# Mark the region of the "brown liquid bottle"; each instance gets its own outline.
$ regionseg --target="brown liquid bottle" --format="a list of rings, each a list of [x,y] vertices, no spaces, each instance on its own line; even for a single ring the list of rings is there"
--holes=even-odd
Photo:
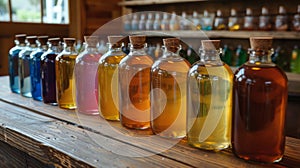
[[[146,129],[150,127],[150,71],[153,61],[151,57],[145,51],[145,46],[146,36],[129,36],[129,38],[131,45],[130,53],[123,59],[121,61],[119,65],[119,102],[120,118],[122,125],[129,128],[138,129]]]
[[[280,161],[284,153],[285,141],[285,134],[284,130],[285,120],[285,114],[287,99],[287,78],[284,72],[271,61],[271,56],[273,52],[272,45],[272,37],[252,37],[250,40],[251,45],[249,61],[243,65],[235,72],[233,82],[233,107],[232,130],[232,143],[233,151],[237,157],[247,160],[267,163],[271,163]]]

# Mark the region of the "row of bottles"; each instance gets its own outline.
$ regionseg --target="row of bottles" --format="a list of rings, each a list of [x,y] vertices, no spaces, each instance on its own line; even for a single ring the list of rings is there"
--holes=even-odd
[[[34,44],[36,37],[26,37],[28,49],[22,49],[17,57],[19,61],[19,83],[27,81],[24,74],[39,74],[27,68],[27,62],[40,59],[42,86],[42,100],[46,101],[45,92],[52,95],[56,92],[56,99],[50,102],[44,102],[54,105],[58,103],[59,107],[69,109],[77,108],[78,112],[91,115],[99,115],[106,120],[115,121],[120,121],[123,126],[132,129],[146,129],[151,128],[154,134],[168,138],[182,138],[187,136],[187,142],[194,147],[207,150],[219,150],[226,149],[231,145],[234,153],[241,159],[270,163],[280,161],[284,153],[285,139],[284,131],[285,111],[287,100],[287,78],[284,72],[271,61],[272,50],[272,38],[266,37],[256,37],[250,38],[251,47],[249,51],[249,60],[234,73],[220,58],[222,51],[220,47],[220,40],[201,40],[202,46],[199,54],[201,59],[192,65],[184,58],[180,54],[182,42],[177,38],[167,38],[163,39],[164,48],[163,55],[156,60],[146,53],[146,36],[141,35],[129,36],[130,46],[130,52],[127,54],[123,52],[123,45],[126,37],[120,36],[108,36],[109,50],[102,55],[97,48],[100,39],[95,36],[85,36],[86,47],[82,53],[75,52],[75,38],[64,38],[64,51],[56,51],[60,38],[48,39],[50,45],[48,50],[45,49],[45,37],[39,37],[39,50]],[[19,45],[26,36],[17,36],[17,48],[25,45]],[[31,97],[24,93],[24,84],[20,86],[22,96]],[[16,48],[11,50],[10,59],[16,51]],[[14,83],[11,84],[12,91],[18,93],[13,90]],[[36,66],[39,63],[30,65]]]
[[[272,30],[281,31],[285,31],[289,30],[296,31],[300,31],[300,5],[298,5],[297,11],[298,12],[290,16],[289,16],[284,6],[279,6],[278,13],[274,15],[270,14],[267,7],[262,7],[260,15],[254,15],[252,8],[246,8],[242,15],[237,13],[236,9],[232,8],[229,16],[225,16],[221,10],[217,10],[216,13],[210,13],[206,10],[203,11],[203,14],[199,14],[196,10],[190,16],[185,12],[181,12],[181,17],[177,16],[175,12],[171,14],[165,13],[161,14],[161,13],[150,12],[144,13],[145,12],[136,13],[129,15],[125,16],[123,22],[125,30],[162,30],[166,31],[171,30],[171,31],[176,30],[229,30],[233,31],[238,30],[259,30],[268,31]]]

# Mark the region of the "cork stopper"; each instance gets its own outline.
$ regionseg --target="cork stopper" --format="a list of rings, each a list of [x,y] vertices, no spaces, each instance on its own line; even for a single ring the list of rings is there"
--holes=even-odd
[[[84,36],[84,39],[88,46],[92,46],[95,47],[98,45],[99,41],[99,37],[97,36]]]
[[[18,42],[19,40],[19,43],[25,43],[26,35],[27,34],[17,34],[16,36],[15,34],[15,38]]]
[[[63,38],[64,42],[67,46],[74,46],[74,45],[76,41],[76,39],[74,38]]]
[[[120,47],[122,45],[122,41],[124,37],[122,36],[108,36],[108,42],[112,45],[116,47]]]
[[[37,37],[40,44],[43,45],[47,45],[48,40],[48,36],[39,36]]]
[[[166,50],[168,50],[174,53],[178,51],[180,44],[180,40],[177,38],[165,38],[167,39],[163,39],[164,46],[168,49]]]
[[[201,41],[202,45],[202,48],[205,50],[218,50],[220,47],[220,40],[203,40]]]
[[[27,36],[26,39],[29,44],[34,44],[36,42],[37,38],[37,36]]]
[[[256,50],[268,50],[272,48],[272,44],[273,38],[271,37],[250,37],[250,43],[251,49]]]
[[[132,44],[133,48],[139,49],[144,47],[144,45],[146,41],[146,36],[142,35],[136,35],[134,36],[129,36],[130,43]]]
[[[60,42],[60,38],[56,37],[58,38],[50,38],[48,39],[49,43],[50,43],[54,46],[58,46]]]

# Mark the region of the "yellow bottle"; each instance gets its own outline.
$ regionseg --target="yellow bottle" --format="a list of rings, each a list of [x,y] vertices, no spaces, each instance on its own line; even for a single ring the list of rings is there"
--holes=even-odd
[[[56,72],[57,100],[58,105],[60,108],[71,109],[75,109],[76,107],[75,102],[75,98],[74,100],[76,94],[74,92],[75,85],[73,72],[75,64],[75,60],[78,54],[75,49],[75,38],[64,38],[64,49],[56,58],[55,62]]]
[[[155,61],[151,69],[151,126],[154,133],[160,136],[170,138],[181,138],[186,136],[186,87],[187,73],[190,67],[190,64],[184,58],[180,57],[178,53],[180,49],[180,40],[176,38],[169,38],[167,39],[163,39],[165,49],[164,53],[162,57]]]
[[[98,90],[98,106],[101,117],[107,120],[119,120],[118,99],[118,64],[126,55],[122,50],[122,42],[123,36],[108,36],[109,46],[109,50],[101,57],[99,61],[98,72],[98,81],[99,85]]]
[[[189,144],[195,147],[208,150],[219,150],[227,148],[230,144],[231,128],[232,98],[232,81],[233,75],[230,68],[220,60],[220,48],[219,50],[220,40],[202,40],[201,60],[194,64],[190,70],[189,70],[187,83],[187,136]]]

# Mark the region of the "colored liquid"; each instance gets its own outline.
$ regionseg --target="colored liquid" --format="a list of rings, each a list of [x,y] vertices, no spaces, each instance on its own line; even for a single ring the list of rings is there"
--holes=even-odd
[[[230,69],[227,65],[221,66],[217,65],[213,66],[209,65],[206,66],[202,65],[194,65],[191,69],[188,76],[188,93],[187,99],[188,103],[187,128],[188,143],[193,146],[199,148],[209,150],[219,150],[227,148],[230,144],[232,101],[232,79],[233,75]]]
[[[75,88],[74,86],[75,82],[74,79],[73,72],[75,64],[75,60],[77,56],[78,55],[60,55],[56,57],[56,65],[55,63],[56,69],[56,75],[57,95],[57,101],[60,108],[70,109],[74,109],[76,108],[75,101],[74,96],[75,98],[75,93],[73,93]]]
[[[41,69],[42,87],[42,94],[43,102],[47,104],[57,105],[56,94],[56,83],[55,64],[55,59],[57,55],[57,54],[50,52],[51,53],[46,53],[42,56],[41,65]]]
[[[42,86],[41,79],[41,55],[45,52],[41,51],[36,51],[38,52],[34,52],[31,54],[30,63],[30,68],[31,86],[31,90],[32,98],[35,100],[42,101],[42,91],[41,84]]]
[[[9,74],[10,88],[13,93],[20,93],[19,82],[19,75],[18,71],[19,63],[19,52],[25,47],[21,47],[18,46],[14,47],[9,51]]]
[[[151,126],[154,133],[164,137],[177,138],[186,137],[186,89],[187,73],[189,69],[189,63],[180,57],[175,59],[161,59],[155,62],[152,67],[151,74]]]
[[[121,117],[120,115],[121,124],[126,127],[136,129],[146,129],[150,127],[150,70],[153,63],[152,58],[146,55],[144,56],[128,56],[122,60],[119,66],[119,105],[120,111]]]
[[[119,120],[118,99],[118,65],[121,60],[121,59],[125,57],[125,53],[122,53],[118,55],[103,56],[100,60],[100,63],[98,69],[99,78],[98,76],[99,87],[98,89],[99,89],[98,93],[99,103],[98,107],[99,107],[100,116],[107,120]]]
[[[275,66],[267,66],[263,67],[253,66],[249,66],[246,64],[237,70],[234,77],[233,92],[233,98],[234,102],[233,109],[232,142],[233,152],[239,157],[248,160],[262,162],[275,162],[280,161],[284,153],[285,141],[285,135],[284,131],[285,119],[285,110],[287,99],[287,79],[285,73]]]
[[[32,51],[30,50],[22,50],[19,55],[19,80],[20,92],[22,96],[31,98],[32,97],[31,90],[31,85],[30,68],[30,55]]]
[[[78,112],[85,114],[87,114],[94,115],[99,114],[98,109],[97,95],[98,93],[98,75],[97,73],[99,57],[100,59],[101,55],[99,54],[84,54],[84,55],[77,57],[76,61],[75,70],[76,92],[76,104]]]

